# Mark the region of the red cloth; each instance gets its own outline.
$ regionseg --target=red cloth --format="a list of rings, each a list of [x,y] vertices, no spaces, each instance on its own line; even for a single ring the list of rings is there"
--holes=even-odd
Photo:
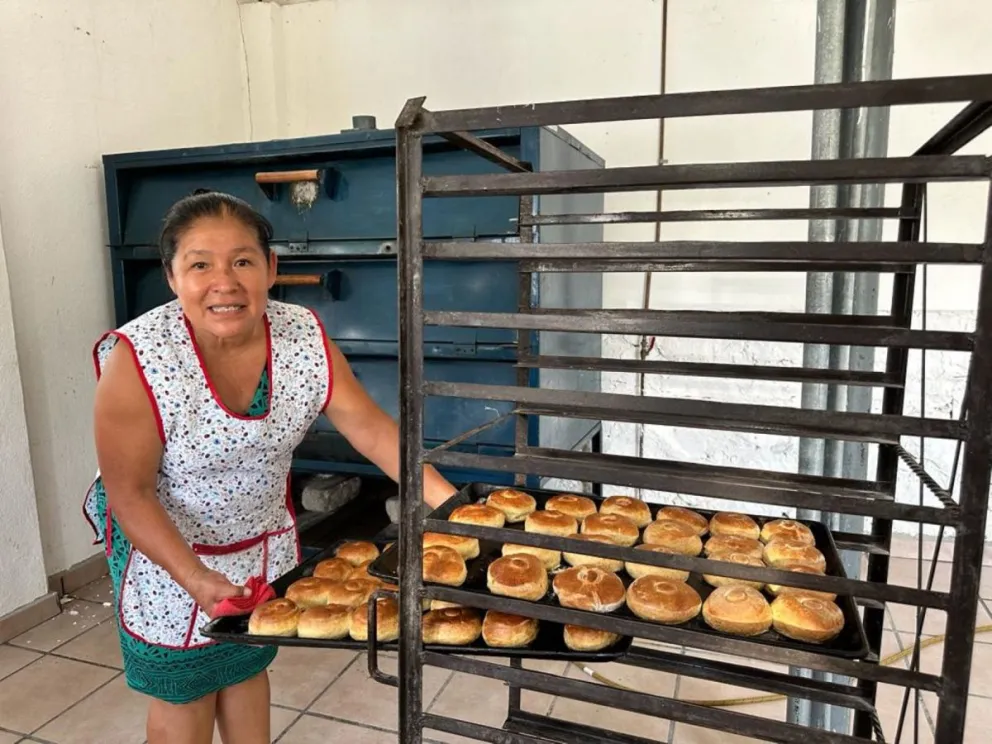
[[[251,591],[247,596],[225,599],[215,605],[209,614],[212,619],[226,616],[234,616],[250,614],[256,607],[275,598],[275,592],[271,586],[264,582],[263,578],[253,576],[246,582],[245,587]]]

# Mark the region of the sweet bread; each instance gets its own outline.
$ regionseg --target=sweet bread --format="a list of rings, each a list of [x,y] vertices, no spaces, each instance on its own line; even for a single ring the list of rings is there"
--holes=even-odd
[[[536,556],[525,554],[516,554],[495,559],[487,568],[487,588],[492,594],[534,601],[543,598],[547,593],[549,585],[548,574],[542,562]]]
[[[467,567],[464,558],[454,549],[442,546],[434,546],[423,550],[422,578],[424,582],[453,586],[461,586],[467,580]]]
[[[479,556],[480,552],[480,547],[478,538],[434,532],[425,532],[423,539],[423,549],[435,546],[441,546],[451,548],[455,550],[466,560],[470,560]]]
[[[457,646],[469,645],[477,641],[482,632],[482,619],[478,610],[470,608],[461,607],[433,610],[424,615],[422,622],[423,642],[427,644]]]
[[[575,552],[564,552],[563,557],[570,566],[594,566],[614,573],[620,571],[624,565],[622,560],[588,555]],[[591,542],[599,542],[605,544],[616,545],[609,538],[601,535],[582,534],[572,536],[572,538]]]
[[[795,640],[813,643],[823,643],[833,639],[843,630],[845,623],[843,613],[836,604],[813,597],[800,595],[780,595],[771,605],[774,629],[783,636]]]
[[[376,638],[378,642],[388,642],[395,641],[399,635],[399,611],[398,602],[390,597],[377,599],[376,612]],[[352,639],[358,641],[368,641],[368,601],[350,610],[349,634]]]
[[[552,585],[560,605],[564,607],[602,613],[611,613],[623,605],[625,594],[625,588],[622,581],[613,573],[595,567],[581,566],[564,570],[555,576]]]
[[[589,515],[597,513],[597,507],[595,502],[591,499],[586,497],[573,494],[559,494],[547,500],[545,504],[545,510],[559,512],[575,518],[579,522]]]
[[[702,612],[704,620],[712,629],[730,634],[749,637],[759,635],[769,630],[772,624],[772,612],[768,602],[760,592],[751,587],[736,584],[715,589],[707,598],[703,605]]]
[[[824,554],[813,546],[803,543],[791,542],[780,538],[771,540],[764,548],[763,555],[764,561],[770,566],[777,567],[787,564],[798,564],[807,565],[822,573],[826,572],[826,563]]]
[[[532,546],[514,544],[510,543],[505,543],[502,548],[502,555],[528,554],[537,557],[544,565],[547,571],[552,571],[560,567],[562,555],[560,551]]]
[[[631,612],[641,619],[668,625],[682,624],[696,617],[700,611],[702,600],[698,593],[685,582],[648,575],[634,581],[627,590],[626,603]]]
[[[603,650],[615,644],[622,637],[618,634],[598,629],[566,624],[563,631],[563,636],[566,647],[574,651],[587,652],[594,652]]]
[[[779,519],[766,522],[761,530],[760,538],[762,542],[767,543],[775,539],[782,539],[792,542],[815,546],[815,538],[811,529],[806,525],[793,520]]]
[[[750,538],[756,540],[760,537],[760,528],[754,519],[744,514],[733,512],[721,512],[714,515],[710,520],[709,529],[711,535],[728,535]]]
[[[343,582],[331,584],[327,590],[328,600],[328,605],[335,605],[353,608],[366,603],[372,594],[378,587],[377,583],[369,580],[359,579],[350,579]]]
[[[692,510],[683,507],[675,506],[666,506],[659,510],[656,516],[656,521],[675,521],[685,524],[694,530],[695,534],[701,537],[707,533],[709,528],[709,521],[702,515]]]
[[[507,523],[517,523],[523,521],[527,515],[536,510],[536,500],[530,494],[514,489],[501,489],[491,493],[486,500],[487,505],[498,510],[504,514]]]
[[[751,555],[743,553],[719,552],[710,557],[714,560],[742,565],[746,565],[763,568],[764,564],[762,560]],[[760,591],[765,585],[761,582],[722,576],[718,574],[703,574],[704,580],[713,587],[719,587],[737,584],[748,586]]]
[[[337,583],[328,579],[316,577],[305,577],[295,581],[286,589],[285,598],[291,601],[301,609],[325,606],[329,604],[333,589]]]
[[[378,549],[372,542],[366,541],[349,541],[344,543],[335,550],[335,556],[344,560],[356,566],[369,561],[373,561],[379,557],[380,553]]]
[[[716,535],[709,538],[705,544],[704,551],[707,557],[711,557],[719,553],[741,553],[749,555],[758,559],[762,559],[764,554],[764,546],[756,539],[731,535]]]
[[[574,518],[559,512],[543,511],[535,511],[525,517],[524,528],[526,532],[564,537],[572,536],[578,532],[578,523]]]
[[[482,624],[482,637],[487,646],[498,648],[517,648],[526,647],[536,639],[539,629],[539,621],[536,619],[490,610],[486,614]]]
[[[636,524],[640,528],[647,526],[652,520],[652,515],[649,506],[643,501],[624,496],[612,496],[605,499],[600,506],[599,513],[605,515],[617,515],[626,517]]]
[[[633,546],[640,539],[640,531],[636,524],[628,518],[618,514],[594,514],[585,518],[582,522],[582,534],[595,535],[606,537],[616,544],[626,547]]]
[[[643,530],[643,543],[660,545],[669,549],[675,553],[692,556],[697,556],[702,552],[703,544],[701,539],[692,527],[682,522],[670,520],[654,521]]]
[[[650,575],[676,581],[687,581],[690,575],[688,571],[626,561],[625,566],[626,573],[635,579]],[[660,545],[642,544],[636,546],[634,550],[663,553],[671,555],[675,554],[672,550]]]
[[[768,584],[767,588],[770,594],[774,596],[791,595],[798,595],[814,597],[830,602],[836,601],[837,594],[829,592],[775,584]],[[785,563],[781,565],[775,566],[775,568],[792,572],[814,575],[823,575],[823,572],[810,565]]]
[[[290,600],[280,598],[259,605],[251,613],[248,624],[248,633],[252,635],[281,637],[292,637],[296,635],[300,616],[300,609]]]
[[[312,576],[327,579],[333,581],[344,581],[351,577],[352,572],[355,570],[355,566],[344,559],[336,557],[320,561],[315,567]]]
[[[299,616],[297,636],[301,638],[333,640],[343,639],[349,635],[351,609],[343,606],[328,606],[326,607],[312,607],[306,610]]]
[[[448,522],[459,523],[498,528],[504,527],[506,520],[504,512],[486,504],[465,504],[455,508],[448,517]]]

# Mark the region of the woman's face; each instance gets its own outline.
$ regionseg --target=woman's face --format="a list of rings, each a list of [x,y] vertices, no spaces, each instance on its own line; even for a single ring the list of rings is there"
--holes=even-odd
[[[268,292],[276,278],[276,255],[272,253],[266,258],[254,231],[236,218],[224,216],[198,219],[180,238],[175,256],[167,273],[169,284],[198,335],[205,333],[224,341],[250,337],[257,329],[266,309]]]

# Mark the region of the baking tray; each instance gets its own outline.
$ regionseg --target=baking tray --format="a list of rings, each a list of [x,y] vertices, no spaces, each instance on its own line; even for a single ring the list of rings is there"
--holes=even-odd
[[[699,615],[691,621],[674,627],[695,631],[706,635],[745,640],[764,645],[827,654],[844,659],[863,659],[869,655],[870,649],[857,606],[852,596],[838,595],[836,603],[843,613],[845,623],[844,628],[838,637],[827,643],[815,644],[789,639],[772,630],[758,636],[747,637],[730,635],[710,628]],[[502,543],[480,539],[480,556],[467,562],[468,574],[466,581],[459,589],[489,595],[486,581],[488,565],[501,555]],[[827,575],[847,579],[833,535],[822,523],[803,520],[794,520],[806,525],[812,530],[817,547],[825,557]],[[507,487],[473,482],[461,489],[458,493],[429,515],[430,519],[447,520],[452,511],[460,505],[482,501],[488,494]],[[370,573],[395,583],[397,579],[398,547],[394,545],[369,566]],[[704,602],[714,588],[705,582],[700,574],[692,572],[687,583],[698,592]],[[543,509],[548,499],[563,492],[528,488],[516,488],[533,496],[537,502],[538,509]],[[639,619],[625,605],[609,615],[646,623],[651,622]],[[552,606],[559,606],[550,586],[549,593],[539,602]],[[760,526],[779,517],[750,515]],[[626,587],[634,580],[622,569],[618,574]],[[653,517],[667,504],[649,504]],[[717,512],[711,510],[692,509],[709,519]],[[523,531],[523,522],[506,525],[505,529]],[[605,499],[583,494],[599,504]],[[763,592],[770,601],[771,596]]]

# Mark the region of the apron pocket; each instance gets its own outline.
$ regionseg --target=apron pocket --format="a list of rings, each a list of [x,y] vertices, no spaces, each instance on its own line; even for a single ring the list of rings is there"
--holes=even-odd
[[[123,573],[119,603],[119,620],[124,631],[138,640],[149,644],[174,649],[186,649],[193,632],[193,623],[195,616],[195,603],[191,596],[171,578],[167,572],[138,551],[132,549]]]

